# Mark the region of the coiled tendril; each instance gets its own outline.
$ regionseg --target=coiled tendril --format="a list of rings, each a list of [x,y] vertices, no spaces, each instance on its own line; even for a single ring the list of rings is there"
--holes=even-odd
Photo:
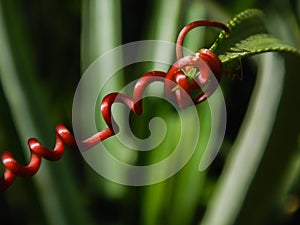
[[[64,152],[65,144],[75,148],[80,145],[88,149],[94,146],[100,142],[114,135],[118,132],[118,127],[112,115],[111,109],[113,104],[117,102],[124,104],[139,116],[142,112],[142,97],[145,90],[150,83],[157,81],[164,82],[166,96],[171,100],[177,103],[180,108],[188,107],[187,101],[182,93],[184,91],[190,95],[194,104],[198,104],[208,98],[214,91],[217,87],[222,75],[223,67],[222,63],[216,54],[207,49],[200,49],[197,53],[187,56],[183,56],[183,49],[182,49],[184,38],[191,29],[201,26],[210,26],[222,29],[229,35],[229,30],[227,26],[221,23],[210,21],[201,21],[193,22],[184,27],[178,35],[176,51],[177,60],[170,68],[168,72],[156,71],[149,72],[145,74],[137,81],[132,98],[124,94],[113,92],[104,97],[101,104],[101,109],[102,115],[108,127],[80,143],[76,143],[75,139],[69,130],[63,125],[57,125],[56,130],[56,143],[53,150],[43,147],[37,139],[32,138],[28,140],[28,144],[31,155],[29,164],[26,166],[20,165],[15,159],[10,152],[3,152],[2,157],[2,161],[5,168],[4,173],[0,182],[0,190],[2,191],[8,188],[13,182],[16,176],[30,177],[37,173],[41,164],[42,157],[53,162],[61,158]],[[191,79],[186,75],[191,68],[195,68],[199,73]],[[210,69],[216,77],[217,82],[210,82],[211,78]],[[191,91],[200,90],[200,94],[191,97]],[[203,67],[203,62],[207,65]]]

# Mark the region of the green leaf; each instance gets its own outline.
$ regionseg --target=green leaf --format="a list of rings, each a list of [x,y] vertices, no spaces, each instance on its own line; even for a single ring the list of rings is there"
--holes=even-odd
[[[260,10],[254,9],[248,9],[235,16],[232,20],[229,21],[227,25],[230,30],[230,36],[226,38],[225,32],[221,32],[218,38],[211,47],[211,51],[215,52],[219,57],[224,64],[225,67],[229,65],[237,65],[234,63],[242,58],[260,53],[273,51],[295,53],[300,54],[295,48],[289,45],[274,37],[269,33],[267,28],[265,24],[265,20],[264,15]]]

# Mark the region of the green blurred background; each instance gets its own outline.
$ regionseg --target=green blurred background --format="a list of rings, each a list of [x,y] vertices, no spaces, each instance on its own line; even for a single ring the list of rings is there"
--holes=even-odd
[[[227,105],[227,120],[226,135],[220,153],[207,170],[199,172],[198,167],[210,130],[210,111],[206,103],[197,106],[201,123],[201,137],[194,155],[185,167],[173,177],[161,183],[144,187],[127,187],[110,182],[94,172],[83,159],[80,153],[68,148],[62,159],[57,162],[43,161],[41,169],[33,178],[18,178],[8,190],[0,194],[0,224],[128,224],[161,225],[205,224],[212,225],[246,224],[283,225],[300,224],[300,185],[299,126],[300,100],[297,92],[300,79],[298,72],[299,57],[291,55],[265,54],[242,61],[242,73],[237,76],[225,77],[221,83]],[[110,49],[129,42],[148,39],[155,39],[175,42],[179,31],[185,24],[198,19],[210,19],[226,23],[235,14],[248,8],[260,8],[266,15],[267,26],[272,34],[300,50],[300,0],[270,0],[266,1],[246,0],[210,0],[144,0],[87,0],[41,1],[0,0],[0,151],[11,151],[18,160],[25,165],[28,161],[29,152],[26,142],[29,137],[36,137],[50,149],[55,141],[55,125],[61,122],[72,128],[72,101],[78,83],[85,69],[98,57]],[[150,118],[159,115],[164,118],[168,127],[175,133],[152,153],[127,156],[136,163],[150,163],[165,156],[180,126],[169,107],[155,106],[156,102],[150,99],[144,109],[153,111],[139,119],[133,118],[132,126],[137,136],[147,137],[148,133],[142,128],[147,127]],[[209,47],[217,36],[219,30],[202,28],[191,32],[184,44],[195,51],[203,47]],[[153,69],[150,65],[139,65],[123,69],[117,88]],[[162,54],[159,49],[152,49],[153,54]],[[113,139],[108,146],[114,146]],[[3,165],[0,170],[3,174]]]

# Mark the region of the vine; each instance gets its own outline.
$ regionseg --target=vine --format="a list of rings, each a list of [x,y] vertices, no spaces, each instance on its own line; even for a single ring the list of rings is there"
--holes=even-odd
[[[142,98],[145,90],[151,82],[159,81],[164,83],[165,95],[181,108],[189,107],[189,104],[183,92],[187,93],[196,105],[201,103],[214,93],[223,75],[227,74],[228,70],[235,71],[230,65],[236,65],[236,61],[244,57],[263,52],[274,51],[298,52],[293,48],[268,34],[263,22],[263,15],[259,10],[251,9],[239,14],[225,25],[219,22],[202,20],[196,21],[189,24],[182,29],[178,36],[176,50],[177,60],[170,68],[167,72],[159,71],[153,71],[145,74],[136,82],[132,98],[124,94],[115,92],[107,95],[103,98],[101,105],[101,113],[108,127],[77,144],[75,139],[69,130],[63,125],[56,126],[56,143],[53,150],[45,148],[38,140],[33,138],[28,140],[28,144],[31,154],[29,164],[25,166],[19,164],[10,152],[2,152],[2,161],[5,168],[4,173],[0,182],[0,190],[3,191],[9,187],[14,181],[16,176],[26,177],[30,177],[37,173],[41,164],[42,158],[52,161],[56,161],[62,157],[66,145],[76,148],[81,145],[88,149],[94,146],[117,133],[119,129],[112,115],[112,105],[117,102],[124,104],[136,114],[141,116],[142,112]],[[223,30],[215,42],[210,49],[201,49],[192,55],[184,56],[182,47],[185,38],[189,31],[200,26],[207,26],[219,28]],[[196,75],[190,76],[191,69],[196,70]],[[212,72],[214,74],[217,82],[213,82]],[[242,32],[242,30],[247,30],[247,32]],[[226,67],[226,71],[224,73],[224,67]]]

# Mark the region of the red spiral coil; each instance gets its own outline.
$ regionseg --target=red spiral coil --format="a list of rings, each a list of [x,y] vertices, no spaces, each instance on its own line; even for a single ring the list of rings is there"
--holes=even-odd
[[[31,155],[29,163],[27,166],[20,165],[15,159],[10,152],[2,152],[2,161],[5,168],[4,173],[0,182],[0,191],[7,189],[13,182],[16,176],[30,177],[37,173],[41,164],[42,158],[52,161],[56,161],[62,157],[66,144],[77,149],[78,144],[88,149],[94,146],[100,142],[114,135],[118,132],[118,126],[113,118],[111,109],[113,104],[118,102],[124,104],[136,114],[139,115],[142,113],[142,98],[145,90],[150,83],[157,81],[164,82],[165,88],[165,93],[168,98],[178,104],[180,108],[187,107],[186,95],[181,94],[184,92],[190,94],[192,90],[200,90],[200,94],[193,97],[191,95],[194,104],[198,104],[206,99],[213,93],[217,86],[214,82],[210,83],[211,75],[210,70],[215,74],[218,83],[222,75],[223,66],[218,56],[209,50],[205,49],[201,49],[197,53],[184,57],[182,47],[185,36],[192,29],[201,26],[211,26],[223,29],[228,36],[229,30],[225,24],[212,21],[196,21],[189,24],[182,29],[178,36],[176,50],[177,60],[170,68],[168,72],[156,71],[149,72],[143,75],[137,82],[135,86],[132,98],[124,94],[115,92],[111,93],[104,97],[101,104],[101,113],[108,127],[80,143],[76,143],[74,136],[71,133],[63,124],[56,127],[56,143],[53,151],[42,146],[38,140],[33,138],[28,140],[28,144]],[[193,79],[189,79],[184,72],[192,67],[198,69],[201,73]],[[203,68],[203,61],[207,66]],[[205,92],[201,90],[205,87]]]

